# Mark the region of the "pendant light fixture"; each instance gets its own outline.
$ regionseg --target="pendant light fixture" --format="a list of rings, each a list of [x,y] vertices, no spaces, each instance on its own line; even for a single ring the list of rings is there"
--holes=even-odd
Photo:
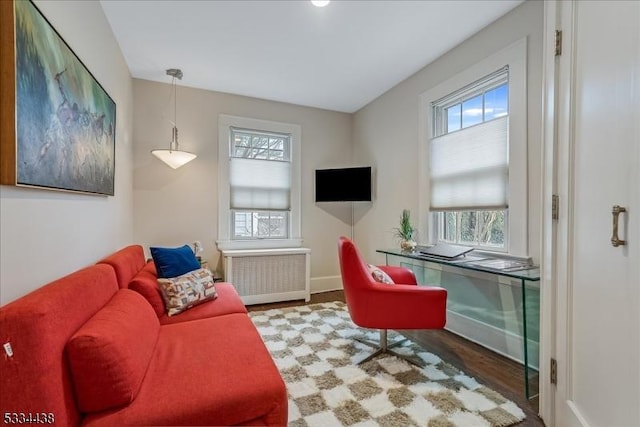
[[[156,149],[151,151],[152,154],[173,169],[177,169],[189,162],[197,157],[195,154],[180,150],[178,140],[177,117],[177,100],[176,79],[182,79],[183,75],[182,71],[179,69],[169,69],[165,71],[167,75],[172,76],[172,87],[174,99],[174,117],[172,133],[172,139],[169,145],[169,149]]]

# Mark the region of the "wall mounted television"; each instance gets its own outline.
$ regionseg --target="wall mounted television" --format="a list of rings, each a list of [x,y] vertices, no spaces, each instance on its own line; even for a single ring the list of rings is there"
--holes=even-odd
[[[372,167],[350,167],[352,168],[329,169],[319,169],[315,171],[315,202],[321,202],[365,201],[371,201],[372,171]]]

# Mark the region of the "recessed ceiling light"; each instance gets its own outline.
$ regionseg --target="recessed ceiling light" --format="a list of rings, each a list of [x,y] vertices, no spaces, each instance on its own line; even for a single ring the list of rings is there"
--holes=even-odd
[[[330,0],[311,0],[311,2],[314,6],[319,7],[323,7],[327,6],[330,2]]]

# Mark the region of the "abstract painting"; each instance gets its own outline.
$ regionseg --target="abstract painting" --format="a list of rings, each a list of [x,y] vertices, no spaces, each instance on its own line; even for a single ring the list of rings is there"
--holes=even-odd
[[[45,188],[108,195],[114,194],[116,104],[66,43],[35,6],[29,1],[15,1],[15,73],[16,157],[15,184]]]

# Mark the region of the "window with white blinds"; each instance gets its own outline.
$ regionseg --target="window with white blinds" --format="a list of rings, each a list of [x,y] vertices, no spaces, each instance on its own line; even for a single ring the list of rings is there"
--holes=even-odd
[[[430,142],[429,165],[431,192],[430,210],[434,211],[488,209],[505,209],[508,205],[509,152],[508,147],[508,68],[504,68],[432,104],[432,110],[434,117],[434,135]]]
[[[219,115],[219,231],[218,246],[221,250],[234,249],[257,249],[301,246],[300,233],[300,126],[233,116]]]
[[[489,56],[421,94],[421,153],[419,193],[420,203],[419,229],[427,244],[439,243],[458,244],[487,250],[507,252],[515,256],[528,256],[527,165],[527,92],[526,39],[522,39]]]
[[[290,201],[291,185],[291,165],[289,149],[290,145],[290,135],[268,133],[241,129],[231,128],[230,188],[231,196],[230,205],[231,209],[276,210],[288,211],[291,205]]]

